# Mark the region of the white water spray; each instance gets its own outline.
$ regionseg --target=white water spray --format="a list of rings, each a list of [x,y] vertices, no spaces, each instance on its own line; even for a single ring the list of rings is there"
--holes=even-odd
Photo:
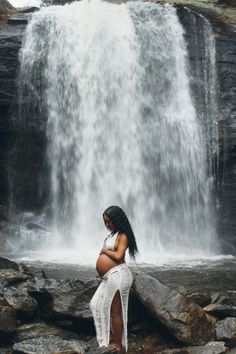
[[[207,155],[202,123],[198,119],[190,94],[187,65],[187,53],[182,30],[174,7],[143,3],[130,3],[119,5],[98,1],[81,1],[69,5],[45,8],[35,14],[27,28],[25,40],[21,53],[21,76],[29,79],[28,87],[34,92],[36,86],[35,70],[40,69],[44,85],[43,101],[47,108],[48,157],[51,173],[52,240],[46,247],[55,250],[54,257],[68,256],[70,250],[74,250],[77,262],[92,263],[106,233],[101,216],[104,209],[110,205],[119,205],[126,211],[135,232],[140,251],[140,261],[155,262],[166,257],[205,256],[217,252],[217,242],[211,208],[211,176],[207,174]]]

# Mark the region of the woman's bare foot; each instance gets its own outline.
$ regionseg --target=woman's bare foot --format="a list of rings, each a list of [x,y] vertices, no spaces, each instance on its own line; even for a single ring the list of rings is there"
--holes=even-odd
[[[117,350],[118,354],[119,353],[123,352],[124,348],[121,344],[117,343],[113,343],[115,342],[109,344],[109,348],[113,348]]]

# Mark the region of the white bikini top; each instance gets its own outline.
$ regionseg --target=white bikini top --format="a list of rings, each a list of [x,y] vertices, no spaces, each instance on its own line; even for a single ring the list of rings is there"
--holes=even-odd
[[[115,242],[119,232],[115,233],[114,235],[112,234],[110,234],[105,238],[103,248],[114,250],[114,248]]]

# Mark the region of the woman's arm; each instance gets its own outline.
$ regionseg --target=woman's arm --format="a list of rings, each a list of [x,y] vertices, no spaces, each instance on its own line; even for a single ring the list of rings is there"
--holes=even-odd
[[[126,235],[125,234],[121,234],[119,237],[119,241],[118,245],[117,250],[113,251],[103,248],[100,253],[101,254],[105,254],[111,258],[113,260],[117,262],[119,262],[124,258],[125,252],[128,246],[128,240]]]

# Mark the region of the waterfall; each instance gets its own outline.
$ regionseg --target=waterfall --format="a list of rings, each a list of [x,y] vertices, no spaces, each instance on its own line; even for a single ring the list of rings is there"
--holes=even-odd
[[[20,56],[21,68],[21,92],[30,91],[35,103],[39,105],[37,120],[41,120],[40,111],[46,112],[47,159],[50,177],[49,195],[46,207],[50,206],[50,237],[43,243],[43,252],[53,258],[73,259],[82,263],[92,263],[106,234],[102,219],[102,212],[110,205],[119,205],[125,210],[132,224],[140,251],[139,261],[153,263],[166,258],[201,257],[216,254],[218,247],[212,203],[212,170],[208,168],[208,145],[205,134],[207,117],[199,119],[190,89],[187,52],[183,29],[173,6],[134,2],[118,5],[97,0],[91,1],[83,0],[69,5],[44,8],[34,14],[27,28]],[[35,249],[42,248],[35,240]]]

